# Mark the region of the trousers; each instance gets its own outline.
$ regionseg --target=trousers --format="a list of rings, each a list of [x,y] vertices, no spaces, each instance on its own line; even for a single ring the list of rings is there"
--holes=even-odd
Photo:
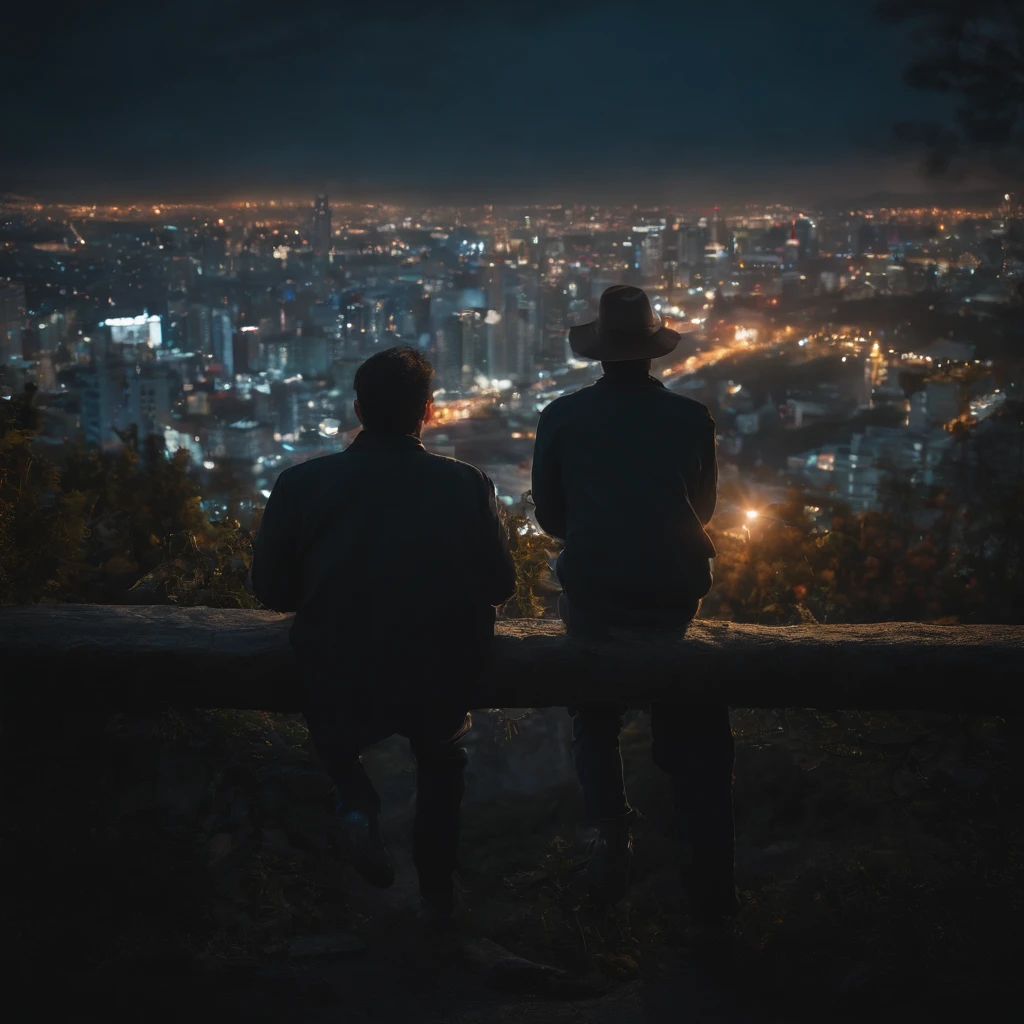
[[[648,709],[652,739],[652,759],[669,777],[678,832],[683,841],[693,844],[693,874],[703,885],[731,893],[734,886],[735,834],[733,799],[734,741],[727,707],[653,702]],[[583,793],[585,815],[593,822],[627,819],[633,815],[624,784],[620,737],[626,705],[590,704],[567,709],[572,718],[572,745],[574,765]],[[561,595],[558,609],[571,634],[592,639],[612,638],[618,633],[640,634],[669,631],[662,625],[653,630],[632,626],[626,631],[587,619]],[[679,622],[671,631],[684,631],[690,622]]]
[[[395,734],[408,738],[416,764],[416,808],[413,829],[413,853],[422,892],[451,892],[457,862],[461,809],[465,786],[464,774],[468,759],[466,749],[459,743],[471,727],[471,715],[464,709],[404,706],[399,708],[372,700],[334,700],[322,697],[307,704],[303,712],[317,756],[334,784],[340,808],[360,810],[373,815],[380,814],[381,800],[362,764],[360,751]]]

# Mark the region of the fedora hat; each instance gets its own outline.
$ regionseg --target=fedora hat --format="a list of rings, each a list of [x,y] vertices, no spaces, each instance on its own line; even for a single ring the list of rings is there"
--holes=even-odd
[[[639,288],[627,285],[615,285],[606,289],[601,296],[598,317],[595,321],[569,328],[569,339],[572,350],[581,357],[597,361],[611,362],[657,358],[671,353],[678,344],[681,335],[665,327],[655,313],[645,292]]]

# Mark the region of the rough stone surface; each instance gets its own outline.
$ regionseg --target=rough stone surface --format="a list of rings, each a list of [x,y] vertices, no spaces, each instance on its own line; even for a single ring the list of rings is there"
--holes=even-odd
[[[1024,628],[1008,626],[945,626],[910,623],[776,627],[699,621],[681,638],[586,643],[566,636],[560,623],[547,620],[504,620],[498,624],[495,662],[481,685],[479,707],[540,707],[609,700],[640,706],[652,700],[726,704],[736,707],[807,707],[1019,711],[1023,703]],[[0,608],[0,662],[4,669],[2,708],[133,708],[164,701],[183,706],[296,711],[295,672],[287,642],[289,616],[244,610],[155,606],[37,605]]]

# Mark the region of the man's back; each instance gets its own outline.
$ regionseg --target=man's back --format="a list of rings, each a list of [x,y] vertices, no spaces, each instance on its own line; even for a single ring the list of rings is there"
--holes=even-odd
[[[474,663],[489,643],[493,630],[494,605],[506,599],[514,586],[514,573],[498,520],[491,481],[472,466],[426,452],[417,438],[409,435],[375,435],[364,430],[345,452],[309,461],[282,474],[256,541],[253,584],[257,597],[275,608],[297,611],[292,639],[298,654],[338,666],[371,663],[381,670],[416,666],[431,673],[449,671],[452,664]],[[260,572],[260,567],[284,566],[277,579]]]
[[[718,490],[713,422],[705,406],[669,391],[647,373],[625,373],[602,377],[597,383],[557,400],[543,412],[537,433],[533,483],[538,522],[548,532],[565,539],[566,547],[558,572],[571,602],[579,607],[636,609],[684,607],[708,592],[710,585],[709,559],[716,552],[703,527],[713,515]]]

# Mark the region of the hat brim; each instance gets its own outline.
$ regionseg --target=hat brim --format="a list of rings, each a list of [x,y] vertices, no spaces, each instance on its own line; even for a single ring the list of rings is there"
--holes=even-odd
[[[680,333],[663,326],[652,332],[621,331],[601,330],[599,320],[590,323],[569,328],[569,342],[574,353],[582,358],[604,362],[614,362],[657,358],[670,354],[676,347],[680,339]]]

